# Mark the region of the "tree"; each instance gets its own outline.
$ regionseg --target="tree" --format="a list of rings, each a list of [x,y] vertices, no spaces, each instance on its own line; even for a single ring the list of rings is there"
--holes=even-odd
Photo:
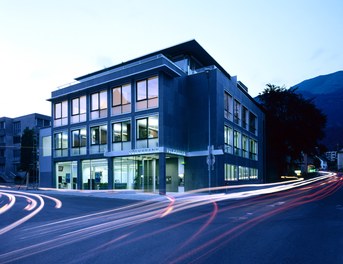
[[[36,167],[37,159],[36,152],[37,150],[35,133],[34,129],[30,129],[26,127],[23,132],[22,139],[21,137],[20,167],[21,170],[26,172],[27,174],[28,172],[31,177],[36,177]]]
[[[304,99],[302,95],[296,93],[296,88],[287,89],[283,87],[267,84],[267,88],[258,96],[258,100],[265,110],[266,114],[266,140],[267,144],[266,148],[267,156],[267,179],[272,181],[286,173],[290,173],[294,168],[295,161],[301,159],[302,153],[310,154],[315,152],[319,144],[319,140],[323,138],[326,121],[326,116],[314,104],[311,99]]]

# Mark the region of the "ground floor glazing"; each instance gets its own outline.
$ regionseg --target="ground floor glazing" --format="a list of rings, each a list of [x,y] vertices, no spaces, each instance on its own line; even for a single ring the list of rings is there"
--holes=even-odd
[[[162,182],[166,191],[173,192],[179,192],[184,190],[184,157],[171,155],[164,156],[162,168],[164,173],[160,173],[160,156],[157,154],[152,154],[148,155],[143,155],[86,160],[55,162],[55,171],[56,187],[60,189],[72,189],[95,190],[107,189],[130,190],[139,190],[151,192],[155,192],[159,191],[161,181],[160,177],[165,177]]]

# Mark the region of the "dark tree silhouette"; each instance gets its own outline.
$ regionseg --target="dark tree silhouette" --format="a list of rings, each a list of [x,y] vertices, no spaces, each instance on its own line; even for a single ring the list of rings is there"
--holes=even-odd
[[[326,121],[326,116],[314,104],[311,99],[305,99],[302,95],[295,93],[296,88],[288,89],[270,84],[266,84],[267,88],[258,97],[258,102],[262,105],[266,112],[266,140],[267,144],[266,148],[267,168],[267,180],[274,181],[278,179],[282,174],[289,173],[293,170],[292,165],[301,158],[302,153],[310,154],[315,152],[319,144],[319,140],[323,138]]]

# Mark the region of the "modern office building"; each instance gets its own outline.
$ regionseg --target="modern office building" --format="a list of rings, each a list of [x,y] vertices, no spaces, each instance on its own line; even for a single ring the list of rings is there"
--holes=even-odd
[[[76,78],[75,83],[53,91],[51,99],[53,120],[52,129],[52,158],[53,186],[58,188],[79,189],[136,189],[154,192],[179,191],[220,186],[225,184],[254,183],[263,182],[264,168],[264,114],[260,107],[248,93],[248,89],[222,68],[196,41],[193,40],[134,59],[130,61]]]
[[[6,181],[13,181],[14,177],[17,175],[20,170],[21,156],[21,138],[25,129],[27,128],[34,129],[35,140],[37,143],[37,148],[38,150],[39,130],[44,127],[49,127],[51,124],[51,118],[52,117],[36,113],[31,114],[14,118],[2,117],[0,119],[0,176]],[[34,167],[39,165],[33,164]]]

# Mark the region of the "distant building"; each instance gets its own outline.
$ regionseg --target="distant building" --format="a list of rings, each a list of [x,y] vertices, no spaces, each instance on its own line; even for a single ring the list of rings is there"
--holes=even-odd
[[[343,149],[341,149],[341,150],[337,152],[337,169],[339,170],[343,170]]]
[[[51,168],[52,164],[52,148],[51,150],[52,144],[51,127],[46,127],[48,128],[44,128],[40,129],[39,151],[39,187],[52,187],[53,185],[52,176],[52,172]]]
[[[0,177],[7,181],[13,181],[14,177],[18,174],[19,170],[20,162],[21,139],[23,132],[25,128],[34,129],[37,140],[39,137],[39,129],[45,127],[49,127],[51,124],[51,117],[49,116],[34,113],[31,114],[14,118],[2,117],[0,119]]]
[[[325,155],[328,160],[333,162],[337,160],[337,151],[327,151],[329,152],[325,152]]]
[[[264,181],[264,113],[260,107],[248,93],[248,89],[222,68],[195,40],[162,50],[77,78],[74,84],[53,91],[51,99],[53,120],[52,129],[52,187],[72,189],[137,189],[154,192],[179,191],[241,183],[260,183]]]

